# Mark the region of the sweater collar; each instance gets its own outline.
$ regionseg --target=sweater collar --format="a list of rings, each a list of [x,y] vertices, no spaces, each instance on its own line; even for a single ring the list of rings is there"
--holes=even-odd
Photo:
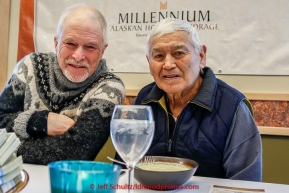
[[[107,68],[106,63],[104,59],[100,60],[99,64],[97,68],[92,75],[88,77],[85,81],[77,83],[73,82],[66,78],[66,77],[63,73],[57,61],[57,57],[56,56],[53,67],[51,70],[55,72],[50,73],[51,76],[55,76],[54,77],[50,77],[51,83],[51,85],[55,85],[59,90],[64,91],[75,90],[88,87],[87,86],[87,85],[91,85],[97,78],[101,72],[106,71],[107,71]]]
[[[97,68],[93,74],[84,81],[79,83],[76,83],[72,82],[65,77],[57,61],[56,55],[54,55],[54,60],[49,70],[49,85],[51,93],[49,94],[51,99],[52,103],[59,104],[63,103],[63,102],[68,100],[79,96],[85,94],[86,90],[93,85],[93,84],[103,72],[107,71],[107,69],[104,58],[101,60]]]

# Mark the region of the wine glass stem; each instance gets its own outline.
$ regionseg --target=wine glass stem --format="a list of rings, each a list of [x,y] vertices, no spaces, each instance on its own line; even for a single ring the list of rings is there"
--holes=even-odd
[[[134,185],[133,180],[134,182],[134,166],[129,166],[128,169],[128,193],[133,193]]]

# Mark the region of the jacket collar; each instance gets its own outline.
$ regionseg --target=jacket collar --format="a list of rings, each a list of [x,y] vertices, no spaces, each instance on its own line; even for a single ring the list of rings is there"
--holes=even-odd
[[[212,110],[214,106],[216,92],[217,86],[217,80],[214,73],[213,72],[209,67],[206,67],[202,70],[204,71],[203,80],[201,87],[199,91],[195,97],[189,102],[197,104],[203,107],[211,111],[213,111]]]

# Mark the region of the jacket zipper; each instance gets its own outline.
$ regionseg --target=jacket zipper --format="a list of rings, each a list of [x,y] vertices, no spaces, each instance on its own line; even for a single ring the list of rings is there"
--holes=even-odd
[[[176,133],[177,123],[178,121],[181,116],[182,113],[186,110],[187,106],[188,105],[186,105],[177,119],[176,118],[174,129],[172,134],[172,138],[170,140],[169,138],[168,145],[169,143],[168,148],[168,152],[171,152],[172,150],[172,139],[174,135],[175,131]],[[168,128],[169,130],[169,125]]]
[[[162,109],[166,112],[167,116],[167,121],[168,135],[169,133],[169,121],[168,112],[162,107],[163,106],[158,103]],[[171,152],[172,140],[173,139],[169,139],[168,144],[168,152]]]
[[[168,152],[171,152],[172,140],[173,139],[169,138],[168,145]],[[168,132],[168,136],[170,136],[169,125],[169,117],[167,113],[167,121],[168,125],[167,123]]]
[[[170,138],[169,141],[168,152],[172,152],[171,151],[172,140]]]
[[[168,112],[164,109],[167,115],[167,122],[168,136],[170,136],[169,125],[169,117]],[[168,152],[171,152],[172,141],[171,137],[168,142]]]
[[[168,152],[171,152],[172,150],[172,139],[171,137],[168,142],[169,143],[168,148]],[[175,123],[174,131],[173,129],[172,138],[173,136],[174,134],[176,129],[177,121]]]

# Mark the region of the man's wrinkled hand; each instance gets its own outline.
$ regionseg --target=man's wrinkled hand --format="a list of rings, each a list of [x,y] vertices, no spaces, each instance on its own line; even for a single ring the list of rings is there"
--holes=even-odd
[[[74,126],[76,122],[72,119],[64,115],[59,114],[51,112],[48,114],[47,127],[47,134],[50,136],[62,135],[63,134],[70,128]]]

